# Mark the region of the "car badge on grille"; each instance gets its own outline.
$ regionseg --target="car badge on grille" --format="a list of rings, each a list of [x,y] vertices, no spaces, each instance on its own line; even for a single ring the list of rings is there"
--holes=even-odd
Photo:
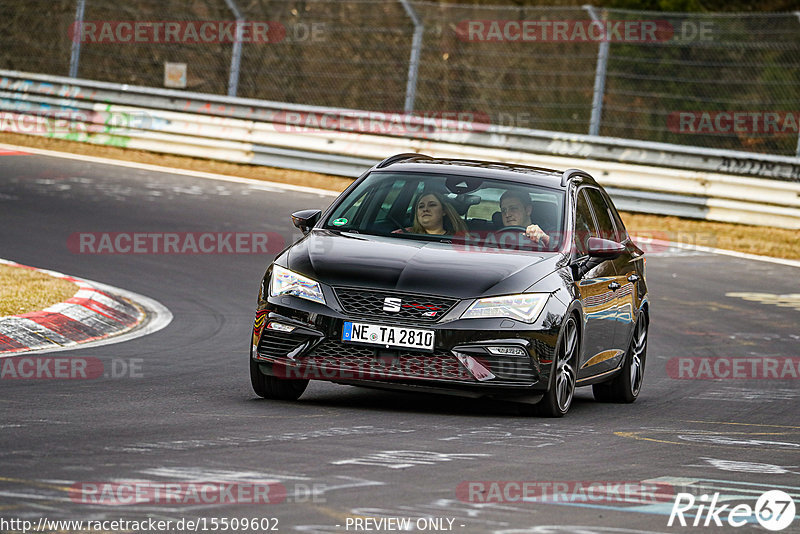
[[[425,317],[434,317],[436,316],[438,312],[436,311],[427,311],[429,312],[424,312],[422,315]]]
[[[383,305],[383,311],[396,313],[401,310],[401,305],[402,301],[400,298],[392,297],[385,297]]]

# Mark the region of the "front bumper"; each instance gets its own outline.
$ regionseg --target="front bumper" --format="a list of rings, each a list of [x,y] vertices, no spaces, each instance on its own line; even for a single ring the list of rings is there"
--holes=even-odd
[[[456,319],[427,324],[349,316],[330,308],[294,297],[281,296],[261,302],[256,317],[251,353],[262,373],[288,379],[310,379],[394,389],[426,389],[505,397],[543,394],[547,389],[560,325],[557,300],[551,298],[535,324],[527,324],[507,319]],[[342,324],[349,321],[434,330],[435,340],[433,353],[410,349],[390,349],[342,341]],[[525,355],[497,354],[497,347],[512,347]],[[290,333],[269,327],[271,323],[287,327],[294,328]]]

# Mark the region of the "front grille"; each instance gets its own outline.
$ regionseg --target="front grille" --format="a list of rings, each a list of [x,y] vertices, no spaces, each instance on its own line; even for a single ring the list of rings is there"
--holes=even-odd
[[[310,376],[320,373],[322,377],[329,379],[354,379],[358,378],[369,379],[408,379],[476,381],[453,355],[445,351],[437,351],[433,353],[422,353],[399,350],[384,350],[341,343],[336,340],[328,339],[316,346],[308,354],[297,357],[297,365]]]
[[[370,290],[355,288],[335,288],[336,295],[346,313],[353,316],[394,320],[410,320],[417,322],[432,323],[444,316],[459,301],[456,299],[415,294],[406,294],[388,291]],[[400,310],[395,312],[383,311],[386,297],[400,298]]]
[[[398,349],[385,349],[346,343],[330,338],[324,340],[310,350],[305,349],[291,361],[286,355],[308,340],[308,336],[299,336],[265,329],[258,346],[259,358],[290,366],[295,377],[331,380],[363,379],[374,380],[444,380],[479,383],[452,353],[440,349],[429,354]],[[493,374],[495,378],[480,383],[486,385],[497,384],[518,385],[535,383],[538,376],[529,359],[487,354],[471,356]]]
[[[300,336],[289,333],[275,331],[265,328],[262,333],[261,339],[258,345],[258,351],[259,355],[270,359],[285,358],[288,353],[307,340],[308,336]]]

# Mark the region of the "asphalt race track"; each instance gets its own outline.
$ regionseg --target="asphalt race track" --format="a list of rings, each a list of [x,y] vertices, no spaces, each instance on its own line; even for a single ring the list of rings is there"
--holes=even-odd
[[[794,379],[680,379],[668,375],[668,361],[678,358],[751,358],[793,358],[796,373],[800,328],[800,304],[783,306],[744,299],[727,293],[798,294],[797,267],[687,251],[649,253],[646,273],[653,305],[644,390],[632,406],[594,403],[590,389],[580,389],[568,417],[557,420],[524,417],[513,404],[459,398],[385,392],[314,382],[296,404],[258,399],[250,388],[247,356],[259,279],[274,254],[81,254],[68,249],[68,239],[76,232],[277,232],[287,244],[300,236],[288,217],[293,210],[326,207],[333,197],[36,155],[0,155],[0,257],[106,283],[157,299],[174,313],[173,323],[159,332],[123,343],[56,353],[60,356],[100,358],[107,375],[93,380],[0,380],[0,517],[30,520],[196,519],[205,518],[206,532],[214,532],[212,518],[277,518],[269,525],[281,532],[387,532],[400,523],[377,523],[380,518],[409,519],[411,530],[526,533],[595,532],[765,532],[754,519],[740,528],[704,526],[667,525],[677,492],[720,497],[718,503],[754,505],[764,491],[779,488],[793,497],[800,515],[800,380]],[[252,504],[244,497],[211,502],[158,498],[99,500],[87,488],[217,482],[252,486],[267,481],[277,502]],[[548,499],[521,499],[513,480],[558,490]],[[613,489],[584,498],[567,498],[592,484]],[[782,532],[800,532],[799,516]],[[693,522],[697,505],[685,514]]]

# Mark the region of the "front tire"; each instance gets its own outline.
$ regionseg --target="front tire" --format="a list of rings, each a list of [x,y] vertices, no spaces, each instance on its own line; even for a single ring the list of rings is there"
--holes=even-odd
[[[611,381],[593,385],[593,395],[598,402],[624,403],[631,403],[636,400],[641,390],[645,366],[647,345],[648,325],[647,317],[642,313],[636,322],[632,339],[626,353],[622,371],[615,376]]]
[[[251,358],[250,361],[250,370],[251,384],[254,391],[257,395],[263,398],[275,400],[297,400],[304,392],[308,384],[309,380],[305,379],[284,379],[262,373],[259,368],[259,364]]]
[[[575,364],[579,348],[577,323],[574,316],[570,314],[565,323],[562,335],[559,341],[555,356],[555,360],[550,386],[541,401],[533,406],[533,412],[537,415],[558,418],[563,417],[568,411],[574,396],[576,381],[576,375]]]

